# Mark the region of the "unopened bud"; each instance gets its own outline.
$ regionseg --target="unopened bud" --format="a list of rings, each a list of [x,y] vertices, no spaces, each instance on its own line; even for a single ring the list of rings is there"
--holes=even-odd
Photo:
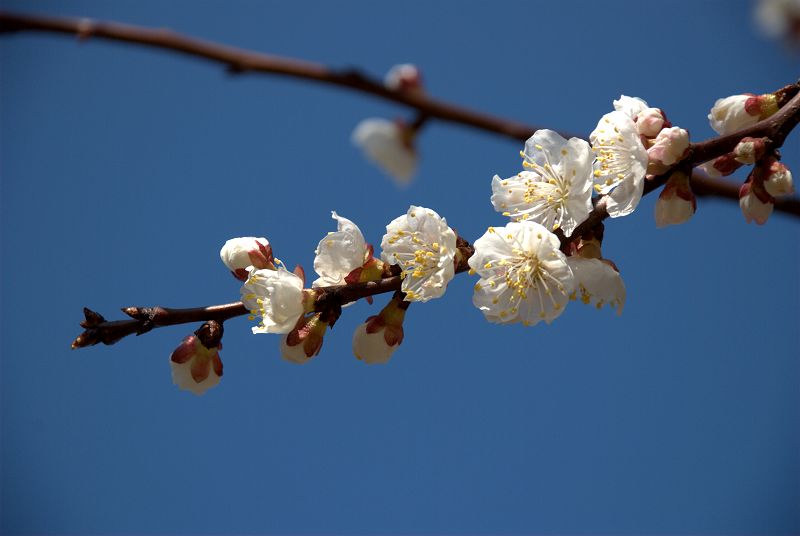
[[[766,148],[765,138],[759,138],[745,137],[738,143],[733,152],[733,156],[738,163],[746,165],[751,165],[763,158]]]
[[[216,346],[209,348],[203,345],[198,335],[194,334],[186,337],[183,341],[173,352],[170,357],[170,363],[172,371],[172,382],[182,390],[187,390],[197,395],[201,395],[218,384],[223,373],[223,366],[219,354],[222,344],[218,342]]]
[[[659,196],[655,208],[655,218],[657,227],[661,228],[670,225],[675,225],[684,223],[692,217],[696,210],[696,199],[691,189],[688,175],[681,171],[676,171],[671,175]]]
[[[384,84],[387,89],[398,91],[422,91],[423,87],[421,73],[418,67],[412,64],[400,64],[392,67],[385,76]]]
[[[380,313],[367,319],[367,321],[356,328],[353,338],[353,351],[356,358],[368,364],[386,364],[394,352],[399,346],[404,338],[403,321],[410,302],[404,301],[401,293],[396,293]]]
[[[775,113],[778,109],[777,98],[772,94],[757,95],[744,94],[730,96],[716,101],[708,116],[711,127],[722,136],[751,126]]]
[[[221,260],[237,279],[245,282],[248,277],[247,267],[252,266],[258,269],[266,269],[275,270],[274,259],[271,246],[266,238],[246,237],[241,237],[228,240],[221,249],[220,254]]]
[[[415,131],[402,121],[391,121],[379,118],[369,118],[361,121],[356,127],[352,136],[353,143],[361,149],[366,157],[375,163],[400,184],[407,184],[414,175],[417,165],[417,155],[413,142]]]
[[[648,151],[649,162],[648,169],[648,174],[659,174],[664,172],[669,167],[680,161],[687,153],[689,146],[689,135],[687,131],[678,127],[664,128],[659,132]]]
[[[788,195],[794,192],[792,175],[789,169],[782,163],[774,158],[769,158],[758,164],[754,170],[753,175],[758,180],[763,181],[763,186],[766,192],[771,196],[779,196]]]
[[[635,119],[637,129],[640,135],[650,138],[655,138],[665,125],[665,118],[661,110],[657,108],[647,108],[638,114]]]
[[[747,223],[754,222],[759,225],[763,225],[772,213],[774,206],[774,200],[764,189],[762,184],[758,181],[754,181],[752,176],[742,185],[739,195],[739,201],[740,207]]]
[[[323,344],[323,339],[326,330],[329,324],[321,319],[321,313],[316,313],[312,315],[301,317],[292,331],[291,331],[281,339],[280,346],[281,356],[287,361],[298,364],[304,364],[319,353]]]

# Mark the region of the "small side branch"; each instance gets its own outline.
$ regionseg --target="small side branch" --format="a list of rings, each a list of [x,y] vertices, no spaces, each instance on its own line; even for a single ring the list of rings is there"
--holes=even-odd
[[[227,304],[183,309],[160,307],[122,307],[122,312],[129,316],[131,320],[108,321],[97,312],[84,308],[85,320],[79,324],[85,329],[72,343],[71,348],[76,349],[99,344],[112,345],[128,335],[140,335],[159,327],[191,323],[214,321],[221,325],[228,319],[246,315],[250,313],[241,301]],[[399,291],[402,284],[402,276],[394,275],[380,280],[317,288],[314,311],[322,312],[337,308],[360,299],[380,294]],[[457,242],[456,274],[469,270],[468,259],[474,252],[473,245],[459,236]]]
[[[165,308],[160,306],[152,307],[126,307],[121,310],[133,320],[106,321],[102,315],[84,307],[85,320],[79,324],[85,329],[71,344],[72,349],[95,345],[99,343],[110,345],[129,335],[140,335],[158,327],[213,320],[221,324],[227,319],[247,314],[247,310],[241,302],[227,304],[183,309]]]

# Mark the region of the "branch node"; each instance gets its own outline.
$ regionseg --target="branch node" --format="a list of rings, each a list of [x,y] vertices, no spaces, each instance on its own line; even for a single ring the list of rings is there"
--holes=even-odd
[[[136,320],[144,320],[147,316],[142,312],[142,308],[132,306],[126,307],[121,308],[121,311],[128,316]]]
[[[217,348],[220,346],[224,332],[223,324],[214,320],[207,320],[200,328],[194,332],[203,346],[209,349]]]
[[[100,324],[104,323],[105,321],[104,317],[98,313],[86,307],[83,308],[85,320],[80,323],[81,327],[88,329],[96,327]]]

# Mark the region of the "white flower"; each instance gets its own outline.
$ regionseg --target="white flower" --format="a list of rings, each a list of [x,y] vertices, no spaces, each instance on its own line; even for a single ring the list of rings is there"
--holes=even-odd
[[[339,216],[334,210],[331,217],[337,221],[338,230],[329,234],[320,241],[315,252],[314,269],[321,276],[312,283],[312,287],[339,285],[344,284],[345,277],[354,270],[362,266],[370,255],[369,249],[359,228],[351,220]]]
[[[386,227],[387,231],[381,242],[383,262],[399,265],[402,271],[402,291],[406,293],[406,300],[424,302],[443,295],[449,282],[454,276],[455,271],[454,260],[456,249],[456,236],[445,220],[433,210],[412,205],[406,214],[395,219]]]
[[[740,189],[739,200],[740,208],[744,216],[747,223],[755,222],[758,226],[765,224],[774,209],[774,204],[767,193],[754,184],[752,181],[747,181]]]
[[[717,100],[711,110],[708,116],[711,127],[721,135],[729,134],[751,126],[775,113],[778,109],[777,99],[772,93],[762,95],[735,95]]]
[[[410,64],[399,64],[392,67],[387,73],[384,80],[384,84],[386,88],[397,91],[401,90],[404,91],[421,89],[421,74],[417,66]]]
[[[353,143],[363,151],[366,157],[374,162],[399,183],[407,184],[415,173],[417,165],[417,155],[412,143],[413,131],[408,127],[399,123],[379,118],[369,118],[361,121],[356,127],[352,136]]]
[[[170,357],[170,364],[172,372],[172,382],[182,390],[187,390],[197,395],[201,395],[218,384],[223,373],[223,366],[219,354],[219,347],[208,349],[200,341],[196,335],[190,335],[185,338],[181,344],[173,352]]]
[[[638,115],[649,108],[648,104],[644,100],[637,97],[632,97],[621,95],[620,99],[612,101],[615,110],[623,113],[633,120],[637,118]]]
[[[608,262],[594,258],[585,258],[578,256],[571,256],[566,260],[574,275],[576,285],[576,289],[570,297],[574,299],[580,298],[584,304],[593,303],[599,310],[605,303],[616,309],[619,316],[622,312],[626,298],[626,290],[620,274]]]
[[[539,223],[551,230],[561,227],[567,237],[586,218],[591,210],[592,162],[593,158],[588,142],[573,137],[568,141],[552,130],[539,130],[525,143],[523,166],[529,170],[507,179],[495,175],[492,182],[492,203],[495,209],[515,221],[530,220]]]
[[[261,316],[261,322],[252,328],[253,333],[287,333],[293,329],[299,318],[304,312],[303,297],[303,282],[300,277],[283,269],[273,270],[257,270],[250,268],[248,279],[241,288],[242,301],[252,315]]]
[[[468,261],[469,265],[481,278],[475,286],[473,303],[491,323],[521,323],[525,325],[534,325],[543,319],[548,324],[562,313],[574,288],[574,277],[565,256],[560,250],[560,243],[557,237],[540,224],[528,221],[508,223],[505,227],[492,227],[474,243],[475,251]]]
[[[606,195],[606,209],[610,217],[620,217],[629,214],[637,207],[643,192],[644,182],[648,161],[648,154],[641,141],[635,123],[624,112],[614,111],[603,116],[590,136],[592,148],[596,155],[594,166],[594,175],[595,189],[599,194]]]
[[[647,150],[647,154],[651,162],[665,166],[670,166],[681,160],[689,147],[689,135],[686,130],[678,127],[664,128],[659,132],[652,146]]]
[[[657,227],[661,228],[670,225],[675,225],[684,223],[692,217],[696,210],[696,199],[690,187],[688,176],[684,172],[676,171],[671,175],[659,196],[655,208],[655,218]]]
[[[274,269],[272,249],[267,239],[262,237],[258,238],[254,237],[241,237],[228,240],[221,249],[220,254],[221,260],[237,279],[246,280],[248,275],[246,268],[252,266],[258,269]]]

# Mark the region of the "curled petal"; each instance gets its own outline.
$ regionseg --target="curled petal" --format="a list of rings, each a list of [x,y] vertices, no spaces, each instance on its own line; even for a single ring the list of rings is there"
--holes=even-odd
[[[647,102],[637,97],[632,97],[621,95],[620,99],[612,101],[616,111],[623,113],[631,119],[635,119],[640,114],[649,108]]]
[[[354,270],[361,267],[366,259],[368,248],[360,229],[349,219],[339,216],[333,211],[332,216],[337,222],[338,228],[336,232],[330,233],[320,241],[317,247],[314,262],[314,269],[321,276],[313,282],[312,287],[337,285],[344,284],[345,277]]]

